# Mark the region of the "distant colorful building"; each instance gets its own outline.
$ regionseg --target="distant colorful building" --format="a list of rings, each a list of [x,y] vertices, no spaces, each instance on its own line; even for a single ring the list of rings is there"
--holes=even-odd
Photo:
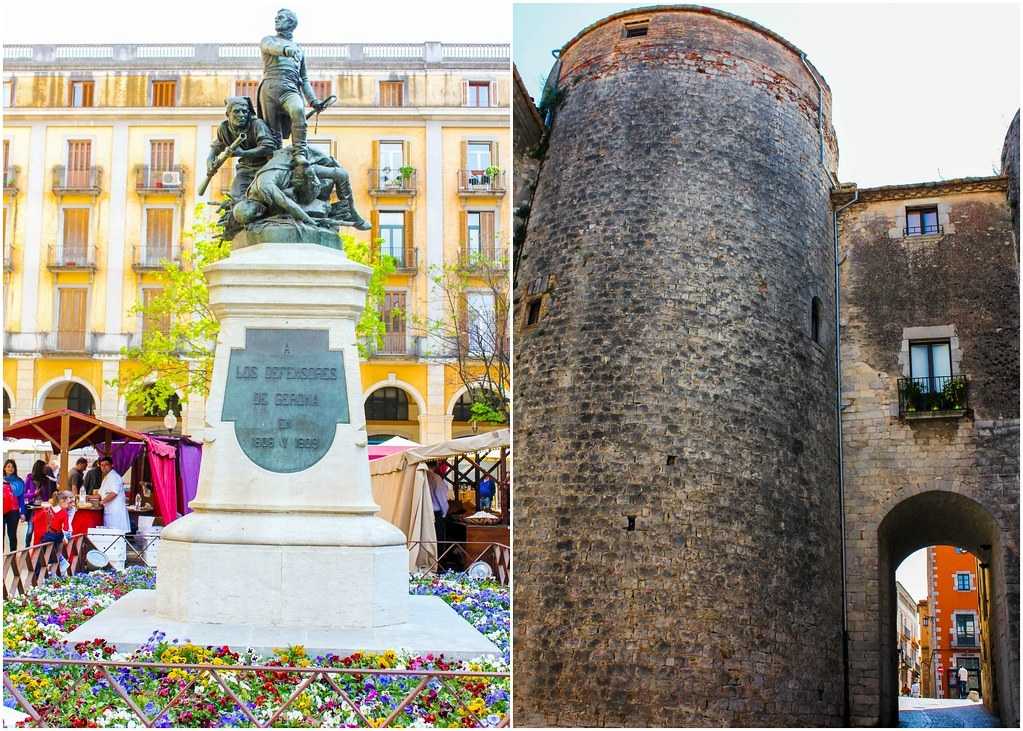
[[[901,583],[896,582],[897,595],[898,665],[899,687],[901,695],[909,695],[913,682],[920,674],[919,631],[917,603]]]
[[[929,672],[938,698],[958,698],[958,684],[955,676],[960,666],[966,667],[969,672],[968,690],[977,690],[983,697],[981,678],[981,644],[979,618],[980,610],[978,595],[978,569],[976,557],[964,549],[948,546],[933,546],[928,549],[927,560],[929,582],[928,613],[931,618],[930,627],[931,658]]]
[[[921,670],[920,679],[920,697],[934,697],[934,689],[933,674],[928,671],[931,660],[930,627],[930,617],[928,607],[928,601],[925,597],[917,602],[917,609],[920,643],[920,661],[919,666]]]

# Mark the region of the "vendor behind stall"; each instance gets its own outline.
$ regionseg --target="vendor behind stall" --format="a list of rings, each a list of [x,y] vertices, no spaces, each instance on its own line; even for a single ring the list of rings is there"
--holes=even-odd
[[[100,488],[101,503],[104,507],[104,527],[129,533],[131,530],[124,485],[122,477],[113,468],[113,461],[108,457],[102,457],[99,462],[100,468],[103,478]]]

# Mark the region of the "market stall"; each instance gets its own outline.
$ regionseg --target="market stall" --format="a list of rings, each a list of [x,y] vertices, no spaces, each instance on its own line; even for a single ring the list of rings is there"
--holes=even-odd
[[[447,519],[459,540],[464,542],[509,544],[510,491],[508,463],[509,453],[509,431],[505,429],[424,446],[412,447],[401,453],[383,457],[369,462],[374,499],[381,507],[380,516],[403,530],[408,541],[414,544],[410,554],[410,570],[420,570],[432,568],[437,560],[437,537],[429,488],[427,482],[428,463],[445,462],[448,466],[443,477],[450,487],[452,513]],[[479,511],[478,484],[487,475],[497,484],[497,493],[492,512]]]
[[[139,466],[148,472],[152,488],[152,507],[165,526],[186,509],[185,495],[191,490],[192,497],[197,480],[199,459],[195,452],[200,446],[184,438],[166,438],[138,432],[68,409],[59,409],[13,423],[4,432],[5,438],[40,439],[49,442],[54,452],[60,454],[59,485],[62,490],[68,489],[69,455],[71,450],[91,445],[100,455],[111,457],[114,469],[123,476],[134,466]],[[103,508],[92,502],[79,501],[71,523],[74,533],[83,532],[103,524]],[[33,517],[36,542],[45,531],[45,511],[37,510]],[[129,494],[129,512],[140,514],[151,512],[140,508]],[[178,471],[179,453],[187,452],[187,471]]]

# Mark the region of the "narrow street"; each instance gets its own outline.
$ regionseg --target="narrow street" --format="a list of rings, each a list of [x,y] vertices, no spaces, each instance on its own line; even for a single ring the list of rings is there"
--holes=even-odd
[[[988,712],[982,703],[956,699],[939,699],[899,697],[899,728],[964,728],[1000,727],[999,719]]]

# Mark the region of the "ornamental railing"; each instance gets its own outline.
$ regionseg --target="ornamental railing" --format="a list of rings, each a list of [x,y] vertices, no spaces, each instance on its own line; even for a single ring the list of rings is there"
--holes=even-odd
[[[923,418],[939,416],[952,416],[961,415],[968,407],[968,384],[966,375],[960,374],[951,376],[912,378],[902,378],[898,380],[900,416],[907,418]]]
[[[186,169],[180,165],[173,165],[162,168],[156,168],[146,165],[139,165],[136,170],[136,191],[142,193],[163,193],[177,195],[182,195],[184,190]]]
[[[503,195],[506,191],[506,178],[505,173],[482,170],[458,170],[458,189],[460,194],[497,195]]]
[[[908,227],[908,225],[904,230],[904,236],[914,236],[935,235],[944,233],[943,226],[936,224],[929,224],[925,225]]]
[[[12,678],[24,666],[44,666],[48,681],[61,698],[75,698],[83,682],[91,686],[106,684],[145,727],[187,723],[179,716],[172,719],[168,713],[199,694],[189,692],[201,682],[203,700],[210,702],[211,694],[224,695],[218,699],[224,706],[234,706],[247,722],[258,728],[270,728],[298,720],[285,717],[305,692],[314,688],[331,699],[308,712],[301,712],[303,722],[317,722],[315,726],[332,726],[324,718],[329,715],[337,716],[337,709],[348,709],[362,727],[406,727],[418,720],[412,712],[413,705],[422,697],[440,699],[454,709],[463,727],[508,727],[509,714],[500,715],[495,722],[481,717],[478,704],[472,704],[488,682],[510,680],[510,673],[442,670],[413,670],[382,668],[316,667],[142,662],[24,657],[4,657],[3,687],[28,718],[19,724],[28,727],[53,727],[74,720],[57,716],[51,705],[36,707]],[[388,714],[367,714],[361,701],[372,681],[382,676],[400,680],[404,694],[386,706]],[[160,709],[153,699],[141,706],[128,687],[144,680],[164,677],[177,672],[179,690]],[[249,677],[262,687],[268,683],[291,690],[283,702],[259,709],[245,697]]]
[[[96,270],[96,247],[86,244],[79,244],[63,244],[51,245],[48,250],[47,267],[51,270],[60,270],[64,271],[75,270]]]
[[[58,165],[53,168],[52,190],[55,194],[82,193],[96,195],[101,192],[102,184],[102,168],[95,166],[79,169],[70,168],[64,165]]]
[[[50,543],[42,543],[3,555],[3,596],[4,600],[23,593],[41,584],[49,578],[62,574],[61,557],[68,563],[63,573],[76,573],[82,568],[85,552],[90,549],[85,544],[87,537],[85,533],[73,535],[71,539],[60,544]]]
[[[417,188],[417,177],[415,169],[403,171],[399,168],[383,168],[379,169],[369,169],[368,173],[369,183],[369,191],[371,195],[398,195],[402,196],[415,195]]]
[[[147,270],[163,270],[165,263],[180,264],[181,258],[180,248],[177,244],[171,245],[145,244],[133,247],[133,267],[136,271]]]
[[[10,165],[5,168],[3,172],[3,189],[4,193],[16,194],[18,191],[18,178],[20,170],[20,167],[15,165]]]

